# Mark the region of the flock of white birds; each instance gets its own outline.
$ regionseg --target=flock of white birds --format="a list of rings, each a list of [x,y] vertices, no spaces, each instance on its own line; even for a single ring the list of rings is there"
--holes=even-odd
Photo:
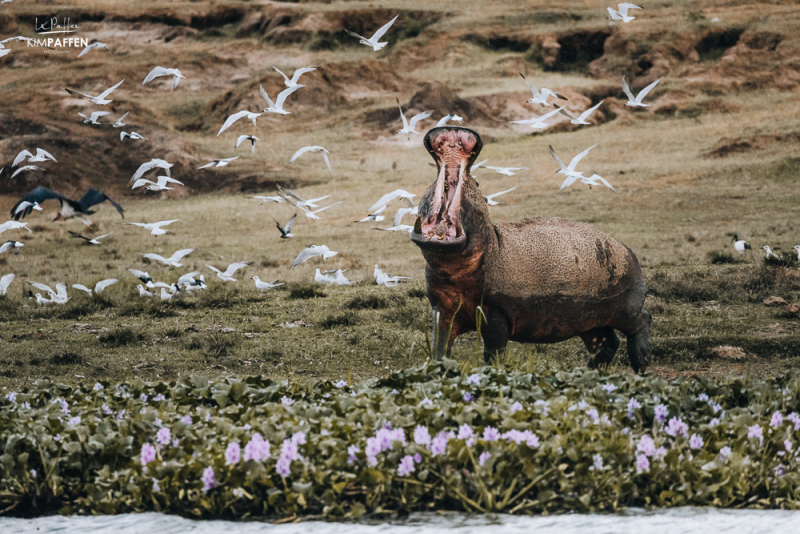
[[[29,230],[26,223],[17,221],[34,211],[42,211],[41,203],[49,199],[59,199],[61,209],[57,219],[77,219],[87,225],[93,224],[85,217],[93,213],[90,208],[107,200],[123,215],[122,207],[101,192],[91,189],[77,202],[42,186],[29,193],[12,208],[12,219],[0,225],[0,233],[9,230]],[[547,121],[559,114],[567,116],[572,125],[590,126],[589,117],[602,105],[603,100],[574,117],[565,111],[566,105],[555,104],[568,99],[550,89],[536,87],[520,74],[533,94],[527,103],[554,109],[544,114],[512,122],[540,130],[550,126]],[[267,112],[287,116],[287,98],[305,86],[299,82],[303,75],[316,70],[320,66],[308,66],[296,70],[291,78],[274,66],[274,70],[283,77],[286,88],[273,101],[262,86],[259,90],[267,105],[260,113],[242,109],[226,118],[217,135],[221,135],[241,119],[248,119],[257,129],[257,119]],[[159,296],[167,301],[177,294],[206,288],[204,276],[198,271],[183,274],[176,283],[157,282],[146,271],[127,269],[143,283],[137,286],[141,297]],[[399,189],[382,196],[358,222],[379,222],[385,220],[384,213],[390,203],[398,199],[407,204],[396,211],[391,226],[380,230],[410,232],[414,227],[402,223],[404,216],[419,214],[414,202],[415,194]],[[160,158],[142,164],[130,180],[132,189],[144,188],[150,191],[167,191],[183,184],[170,176],[172,164]],[[614,187],[603,177],[595,173],[588,176],[575,168],[597,144],[576,155],[566,166],[551,145],[550,154],[560,167],[556,172],[565,177],[560,189],[564,189],[577,182],[589,186],[603,186],[614,191]],[[279,195],[251,197],[266,203],[287,203],[296,207],[309,219],[320,220],[322,212],[341,203],[341,200],[322,207],[318,204],[332,195],[306,200],[291,190],[279,187]],[[12,162],[13,178],[23,172],[42,170],[38,166],[20,164],[58,162],[47,150],[37,148],[35,154],[22,150]],[[57,284],[55,289],[41,283],[27,282],[41,293],[29,294],[40,304],[63,304],[70,299],[65,284]],[[417,125],[431,116],[434,111],[425,111],[407,118],[397,98],[402,127],[396,133],[409,137],[418,133]],[[317,257],[327,260],[339,253],[324,245],[311,245],[303,250],[292,264],[293,268]],[[362,44],[378,52],[389,43],[380,41],[398,18],[394,17],[369,38],[347,31]],[[179,69],[157,66],[143,79],[142,86],[160,77],[172,77],[171,90],[175,90],[184,77]],[[100,107],[111,103],[110,94],[124,83],[125,79],[95,96],[66,88],[70,95],[85,99]],[[647,107],[643,100],[661,80],[656,80],[634,96],[623,76],[622,87],[629,107]],[[314,278],[319,284],[351,285],[341,269],[322,271],[317,267]],[[181,260],[194,250],[182,249],[167,258],[155,253],[144,254],[143,258],[173,268],[181,268]],[[223,271],[211,265],[206,265],[222,282],[236,282],[235,273],[251,265],[251,261],[233,262]],[[616,9],[607,8],[610,20],[628,23],[636,19],[628,13],[642,7],[622,2]],[[330,151],[321,146],[305,146],[296,151],[289,163],[307,154],[319,154],[331,173]],[[134,222],[126,223],[146,229],[154,236],[167,234],[166,227],[179,219],[148,223]],[[392,287],[409,278],[387,275],[375,264],[374,277],[377,284]],[[71,288],[90,294],[98,294],[118,280],[100,280],[92,288],[74,283]],[[111,113],[107,111],[94,111],[87,115],[79,113],[86,125],[105,125],[103,118]],[[275,220],[281,239],[293,238],[291,231],[297,217],[297,213],[284,225]],[[218,158],[198,168],[203,169],[225,167],[240,157]],[[484,168],[510,177],[528,168],[487,166]],[[24,243],[10,239],[0,246],[0,254],[10,250],[18,254]],[[235,148],[248,141],[254,155],[258,136],[242,134],[237,137]],[[112,233],[92,238],[71,231],[69,233],[91,245],[102,245],[101,240]],[[283,285],[277,281],[270,283],[253,276],[256,288],[264,291]],[[121,131],[119,141],[146,141],[140,133]],[[8,273],[0,279],[0,295],[4,295],[16,275]],[[516,189],[512,188],[485,196],[489,206],[499,205],[497,198]],[[10,42],[30,40],[24,37],[13,37],[0,41],[0,57],[11,51],[3,46]],[[437,122],[437,128],[451,121],[462,123],[464,118],[449,113]],[[94,50],[109,49],[106,44],[97,42],[89,45],[79,54],[79,58]],[[734,249],[742,254],[751,246],[734,236]],[[125,127],[126,112],[110,125],[115,128]],[[155,169],[159,170],[154,181],[143,176]],[[485,160],[471,166],[470,173],[484,165]],[[768,247],[764,247],[768,257],[775,254]],[[800,260],[800,245],[796,249]]]

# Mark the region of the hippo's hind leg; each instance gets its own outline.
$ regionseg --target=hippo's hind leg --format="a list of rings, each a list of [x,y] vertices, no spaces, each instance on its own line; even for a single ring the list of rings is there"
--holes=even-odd
[[[487,309],[485,324],[481,328],[481,334],[483,338],[484,346],[484,362],[487,364],[498,363],[500,357],[505,350],[509,340],[509,324],[505,314],[495,309]]]
[[[585,333],[580,336],[590,354],[588,365],[591,368],[596,368],[610,364],[620,344],[620,342],[613,328],[609,327],[595,328]]]
[[[644,372],[651,361],[651,346],[650,327],[652,319],[650,314],[643,308],[637,317],[632,330],[625,333],[627,337],[627,350],[631,366],[636,373]]]

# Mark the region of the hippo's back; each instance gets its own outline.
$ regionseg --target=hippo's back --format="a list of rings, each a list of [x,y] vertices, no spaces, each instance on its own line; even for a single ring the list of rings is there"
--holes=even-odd
[[[591,301],[616,297],[632,291],[644,298],[644,287],[640,267],[634,254],[624,245],[588,224],[570,221],[562,218],[535,218],[516,223],[496,225],[499,250],[487,257],[486,284],[491,292],[527,298],[574,297]]]

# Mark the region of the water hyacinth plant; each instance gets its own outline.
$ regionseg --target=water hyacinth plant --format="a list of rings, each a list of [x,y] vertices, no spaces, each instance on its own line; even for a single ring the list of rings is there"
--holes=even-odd
[[[686,506],[799,508],[800,379],[796,376],[770,380],[681,379],[670,382],[657,377],[615,376],[583,369],[567,370],[542,365],[527,373],[493,368],[464,371],[452,360],[393,373],[382,379],[349,385],[327,381],[280,383],[261,377],[210,382],[197,376],[168,383],[99,384],[74,387],[42,380],[29,390],[6,393],[0,401],[0,509],[4,514],[27,515],[54,512],[103,514],[154,510],[207,518],[284,517],[296,514],[348,517],[439,510],[520,513],[576,511],[615,511],[628,506]]]

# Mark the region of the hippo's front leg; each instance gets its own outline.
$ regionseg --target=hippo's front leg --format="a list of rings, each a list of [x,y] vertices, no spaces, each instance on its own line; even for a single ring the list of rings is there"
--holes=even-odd
[[[497,362],[504,351],[509,340],[510,325],[507,317],[503,312],[495,308],[484,308],[485,318],[486,323],[481,327],[481,334],[483,338],[484,346],[484,360],[486,364],[491,364]]]
[[[453,344],[456,338],[461,332],[458,321],[454,320],[454,313],[439,309],[435,305],[433,308],[431,341],[432,345],[431,350],[437,361],[441,361],[444,356],[450,358]]]

